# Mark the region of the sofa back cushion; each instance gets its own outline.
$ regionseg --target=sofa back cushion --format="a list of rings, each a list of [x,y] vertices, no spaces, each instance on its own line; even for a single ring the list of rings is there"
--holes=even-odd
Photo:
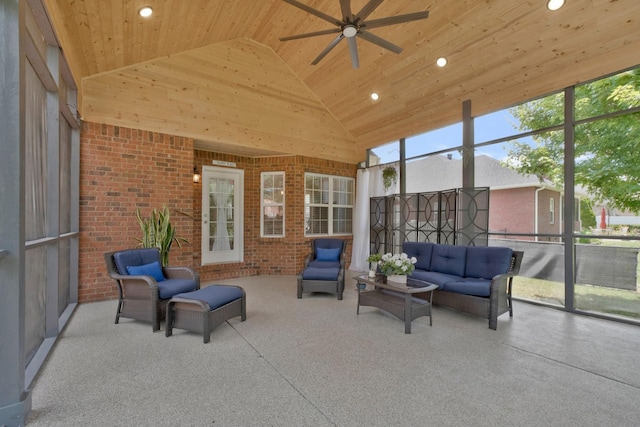
[[[433,246],[430,271],[432,271],[454,275],[464,277],[465,273],[466,252],[467,248],[466,246],[458,246],[438,244]]]
[[[141,248],[139,249],[134,249],[119,251],[113,255],[118,272],[123,275],[126,275],[130,274],[126,268],[130,266],[140,266],[150,264],[156,261],[160,262],[160,256],[158,248]]]
[[[467,247],[466,277],[491,279],[496,275],[508,272],[511,263],[512,249],[505,247]]]
[[[430,270],[431,264],[432,252],[434,244],[430,242],[403,242],[403,252],[407,254],[410,257],[414,257],[418,260],[415,266],[416,269],[425,270]]]

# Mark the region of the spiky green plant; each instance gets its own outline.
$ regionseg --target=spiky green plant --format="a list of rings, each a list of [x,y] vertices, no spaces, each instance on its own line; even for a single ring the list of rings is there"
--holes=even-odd
[[[179,248],[183,242],[188,243],[187,239],[176,236],[176,229],[171,225],[170,218],[170,212],[166,204],[161,210],[153,209],[149,218],[142,218],[139,206],[136,210],[136,216],[142,231],[142,239],[136,238],[140,243],[143,248],[158,248],[160,252],[161,260],[162,265],[166,267],[168,265],[170,249],[174,240]]]

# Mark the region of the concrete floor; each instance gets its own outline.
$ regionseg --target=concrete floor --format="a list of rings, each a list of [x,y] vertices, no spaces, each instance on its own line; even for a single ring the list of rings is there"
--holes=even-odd
[[[232,319],[212,332],[210,344],[202,344],[202,336],[175,329],[173,337],[165,338],[164,331],[152,333],[150,324],[124,319],[115,326],[116,301],[80,305],[33,386],[33,409],[28,419],[28,426],[483,426],[640,426],[640,331],[639,327],[569,314],[561,311],[515,302],[513,319],[506,314],[499,318],[497,331],[488,330],[487,320],[435,306],[432,328],[426,316],[413,322],[411,335],[404,334],[403,322],[377,309],[364,306],[356,316],[357,296],[353,280],[348,280],[343,302],[328,294],[307,295],[297,300],[295,276],[262,276],[221,281],[243,286],[247,294],[247,320]]]

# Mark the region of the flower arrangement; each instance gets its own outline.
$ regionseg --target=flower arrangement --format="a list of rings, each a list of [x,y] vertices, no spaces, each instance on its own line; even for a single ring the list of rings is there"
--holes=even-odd
[[[407,253],[395,254],[388,253],[381,256],[381,258],[379,262],[380,270],[385,276],[396,275],[409,275],[415,268],[415,264],[418,260],[414,257],[408,257]]]

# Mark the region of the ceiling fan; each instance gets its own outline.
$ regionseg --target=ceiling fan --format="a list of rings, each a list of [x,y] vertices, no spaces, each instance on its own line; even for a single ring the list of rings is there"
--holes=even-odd
[[[370,0],[355,16],[351,10],[351,0],[340,0],[342,19],[337,19],[295,0],[282,0],[292,5],[337,26],[336,28],[279,38],[280,41],[286,41],[329,34],[339,33],[323,51],[313,60],[312,65],[316,65],[342,40],[346,38],[348,43],[353,68],[359,68],[359,63],[356,36],[398,54],[402,52],[402,48],[367,31],[369,29],[424,19],[429,15],[429,11],[418,12],[366,21],[366,18],[385,0]]]

